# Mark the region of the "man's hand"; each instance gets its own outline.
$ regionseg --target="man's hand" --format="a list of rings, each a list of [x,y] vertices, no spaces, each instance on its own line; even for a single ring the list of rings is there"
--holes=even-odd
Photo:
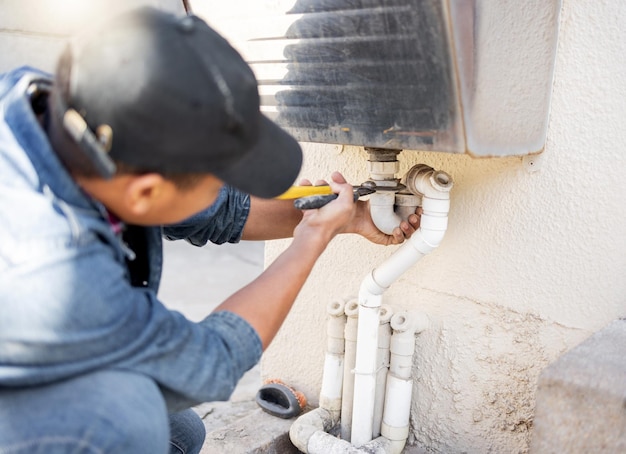
[[[371,218],[367,202],[354,202],[353,189],[337,171],[331,175],[330,187],[339,197],[320,208],[302,211],[294,209],[293,200],[268,200],[253,198],[250,211],[244,232],[244,239],[259,240],[293,237],[292,242],[257,279],[231,296],[215,310],[233,312],[244,318],[257,332],[265,349],[276,334],[317,260],[333,237],[339,233],[356,233],[377,244],[400,244],[419,227],[419,215],[413,215],[390,235],[384,234],[375,227]],[[263,305],[258,304],[259,299],[265,301]],[[307,180],[301,184],[311,184]]]
[[[318,209],[304,210],[302,219],[296,227],[294,231],[294,238],[300,235],[305,231],[307,235],[316,234],[321,234],[326,237],[328,241],[337,234],[343,232],[346,225],[350,224],[355,216],[356,212],[356,206],[353,200],[353,187],[347,183],[341,174],[336,172],[331,175],[330,187],[339,197]]]
[[[352,215],[341,230],[341,233],[356,233],[376,244],[387,245],[400,244],[406,239],[410,238],[413,233],[419,228],[420,222],[421,208],[418,209],[416,213],[411,215],[407,221],[402,221],[398,227],[393,230],[392,235],[388,235],[380,231],[374,224],[371,217],[369,206],[369,202],[363,201],[357,201]],[[344,177],[338,172],[334,172],[331,176],[334,183],[342,184],[346,184]],[[310,180],[301,180],[299,185],[311,185]],[[329,184],[325,181],[316,181],[316,185],[324,185]]]
[[[402,221],[399,226],[393,230],[392,235],[388,235],[380,231],[374,224],[371,217],[369,206],[369,202],[363,201],[358,201],[356,213],[351,224],[347,226],[345,233],[357,233],[375,244],[388,245],[400,244],[410,237],[420,227],[420,222],[421,208],[418,208],[415,214],[410,215],[407,221]]]

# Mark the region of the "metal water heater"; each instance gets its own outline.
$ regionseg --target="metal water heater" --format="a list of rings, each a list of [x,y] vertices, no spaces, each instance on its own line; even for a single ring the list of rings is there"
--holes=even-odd
[[[378,148],[470,153],[475,156],[523,155],[542,151],[546,137],[557,40],[560,0],[334,0],[232,0],[226,5],[211,9],[211,2],[196,2],[209,8],[198,10],[207,21],[225,35],[250,63],[258,79],[263,112],[301,141],[357,145]]]

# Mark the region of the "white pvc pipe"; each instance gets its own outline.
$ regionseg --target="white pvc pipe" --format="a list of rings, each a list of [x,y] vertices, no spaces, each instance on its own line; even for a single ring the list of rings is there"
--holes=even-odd
[[[383,420],[381,429],[382,435],[358,447],[346,440],[340,439],[328,433],[334,426],[335,422],[331,412],[324,408],[320,407],[299,417],[290,428],[290,437],[295,446],[303,452],[310,454],[400,454],[404,448],[408,436],[412,389],[411,371],[412,359],[415,347],[415,335],[428,327],[428,319],[424,314],[416,312],[401,312],[392,316],[390,324],[393,329],[390,345],[391,354],[389,374],[387,381]]]
[[[382,304],[382,296],[386,289],[409,267],[440,244],[446,229],[449,206],[449,191],[452,186],[451,178],[443,172],[436,172],[426,166],[416,166],[413,177],[412,189],[423,195],[423,212],[420,229],[390,258],[365,277],[359,290],[357,341],[354,389],[354,402],[352,420],[352,444],[327,433],[337,422],[330,411],[322,407],[300,416],[290,429],[290,437],[295,446],[303,452],[313,454],[365,453],[398,454],[403,450],[408,434],[408,420],[410,412],[412,387],[411,374],[412,358],[414,347],[414,335],[426,327],[427,319],[421,316],[399,314],[392,323],[394,334],[391,338],[391,359],[387,385],[388,395],[385,400],[381,436],[372,440],[373,410],[375,404],[376,360],[378,341],[379,312]]]
[[[383,421],[381,431],[383,436],[391,441],[393,449],[389,454],[398,454],[402,451],[409,433],[409,421],[413,383],[411,376],[412,361],[415,348],[415,335],[428,327],[428,320],[425,314],[414,312],[401,312],[394,315],[391,320],[391,325],[393,332],[391,339],[391,354],[389,374],[387,384]]]
[[[350,442],[340,439],[322,431],[316,431],[309,440],[307,447],[308,451],[302,451],[311,454],[386,454],[393,452],[392,443],[383,437],[379,437],[373,440],[359,448],[354,447]]]
[[[343,386],[341,412],[341,438],[350,442],[352,422],[352,410],[354,391],[354,370],[356,358],[357,333],[358,313],[359,308],[358,301],[351,300],[345,306],[345,314],[347,317],[344,334],[345,338],[345,358],[343,376]]]
[[[421,196],[412,194],[404,191],[395,194],[395,205],[394,212],[398,215],[401,220],[407,220],[411,215],[416,213],[417,208],[422,204],[421,200]]]
[[[428,166],[416,166],[410,185],[411,189],[422,195],[422,206],[423,210],[420,227],[394,254],[364,279],[359,292],[359,321],[357,337],[357,350],[354,387],[355,395],[352,420],[352,443],[356,446],[362,446],[373,438],[372,430],[375,399],[375,363],[372,359],[377,348],[378,326],[375,321],[382,302],[382,295],[387,288],[409,268],[425,255],[438,247],[445,233],[449,208],[449,192],[452,186],[452,179],[444,172],[436,172]]]
[[[354,398],[351,439],[352,444],[358,447],[373,439],[372,429],[373,424],[376,381],[376,353],[378,344],[379,306],[370,307],[360,304],[357,338],[357,350],[355,368]]]
[[[391,234],[395,228],[399,226],[401,219],[399,215],[395,213],[394,209],[395,201],[395,193],[391,191],[382,191],[371,194],[369,200],[370,212],[374,225],[381,231],[389,235]]]
[[[344,359],[344,328],[346,319],[345,312],[345,301],[331,301],[327,306],[328,319],[327,324],[327,352],[326,350],[320,397],[320,406],[316,409],[300,416],[290,428],[290,438],[293,444],[303,452],[308,453],[308,442],[317,431],[325,433],[330,430],[338,423],[340,415],[342,394]]]
[[[376,383],[372,436],[375,438],[379,436],[382,422],[388,371],[390,360],[390,352],[391,330],[390,321],[393,315],[393,309],[386,305],[382,305],[379,314],[378,341],[378,345],[376,362],[377,366],[376,377]]]
[[[309,449],[310,440],[318,433],[323,433],[331,437],[327,432],[335,426],[336,422],[331,412],[321,406],[315,409],[298,417],[295,422],[290,426],[289,435],[291,441],[301,452],[313,454],[320,452],[314,449]]]
[[[333,417],[338,420],[341,409],[343,379],[344,357],[344,329],[346,316],[344,312],[345,306],[345,302],[341,301],[332,301],[327,307],[327,312],[329,316],[327,323],[327,350],[325,356],[322,384],[320,395],[320,406],[334,413]]]

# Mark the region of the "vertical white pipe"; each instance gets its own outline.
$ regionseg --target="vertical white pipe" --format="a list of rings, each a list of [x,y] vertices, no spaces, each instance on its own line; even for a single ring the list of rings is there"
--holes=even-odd
[[[345,308],[345,315],[348,317],[345,325],[345,352],[343,376],[343,387],[341,411],[341,438],[347,441],[351,440],[352,415],[352,411],[354,392],[354,370],[356,358],[358,311],[359,306],[357,300],[351,300],[346,303]]]
[[[377,357],[376,385],[372,434],[373,438],[379,437],[382,421],[387,377],[390,359],[390,350],[391,330],[390,321],[393,314],[392,308],[386,305],[382,305],[379,312],[378,342]]]
[[[325,356],[324,368],[320,396],[320,406],[328,410],[333,414],[334,418],[338,420],[341,408],[344,360],[344,348],[345,305],[345,301],[331,301],[327,307],[327,312],[329,316],[327,323],[327,350]]]
[[[428,327],[428,320],[424,313],[413,312],[398,312],[391,318],[391,326],[393,330],[390,347],[391,353],[390,365],[382,426],[381,431],[382,435],[393,443],[395,454],[401,452],[409,433],[409,422],[413,382],[411,378],[412,374],[413,355],[415,350],[415,335]]]
[[[368,307],[363,305],[359,305],[359,315],[357,339],[357,352],[355,369],[354,398],[351,439],[353,445],[359,447],[372,439],[372,431],[376,384],[376,352],[378,344],[379,306]]]

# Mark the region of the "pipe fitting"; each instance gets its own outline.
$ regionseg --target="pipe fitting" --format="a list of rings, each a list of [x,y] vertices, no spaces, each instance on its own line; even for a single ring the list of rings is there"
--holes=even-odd
[[[425,330],[429,325],[429,319],[424,313],[416,312],[398,312],[392,317],[391,324],[393,331],[390,343],[391,358],[390,363],[389,374],[403,380],[410,380],[415,348],[415,335]]]
[[[408,311],[402,311],[394,314],[393,315],[390,320],[391,326],[395,333],[404,333],[406,332],[415,334],[419,334],[429,328],[430,324],[430,320],[426,314],[422,312],[416,311],[406,312]]]
[[[380,191],[370,195],[369,203],[370,205],[370,213],[374,224],[379,230],[388,235],[391,235],[394,229],[399,226],[402,219],[400,217],[394,210],[396,195],[394,192],[388,191]]]
[[[327,306],[328,321],[327,322],[327,352],[333,354],[344,355],[344,330],[346,320],[345,309],[345,302],[340,300],[336,300],[330,302]]]
[[[410,216],[415,213],[417,208],[422,205],[422,196],[406,192],[399,192],[395,194],[395,212],[401,220],[406,220]]]
[[[377,161],[368,161],[367,167],[371,179],[377,183],[380,182],[393,181],[395,187],[399,181],[395,176],[399,171],[399,163],[396,159],[395,161],[389,161],[385,162]],[[391,186],[391,184],[383,184],[383,186]]]
[[[332,429],[337,423],[337,419],[333,417],[332,413],[321,407],[299,416],[291,426],[289,432],[289,436],[292,443],[302,452],[307,453],[312,453],[316,451],[309,451],[309,442],[313,435],[319,432],[325,433]]]
[[[320,407],[321,407],[331,412],[333,418],[338,419],[341,409],[345,347],[344,330],[346,320],[345,309],[345,302],[340,300],[330,302],[327,306],[328,319],[327,324],[327,347],[325,355],[322,383],[322,387],[320,393]]]
[[[380,286],[376,280],[372,271],[366,277],[361,284],[359,291],[358,301],[359,305],[367,307],[380,307],[382,303],[382,294],[387,290],[388,286]]]
[[[441,171],[436,171],[430,166],[423,164],[419,164],[412,167],[406,174],[404,179],[407,189],[414,194],[421,195],[426,197],[438,199],[443,198],[450,197],[447,195],[452,188],[453,184],[452,178],[445,172]]]

